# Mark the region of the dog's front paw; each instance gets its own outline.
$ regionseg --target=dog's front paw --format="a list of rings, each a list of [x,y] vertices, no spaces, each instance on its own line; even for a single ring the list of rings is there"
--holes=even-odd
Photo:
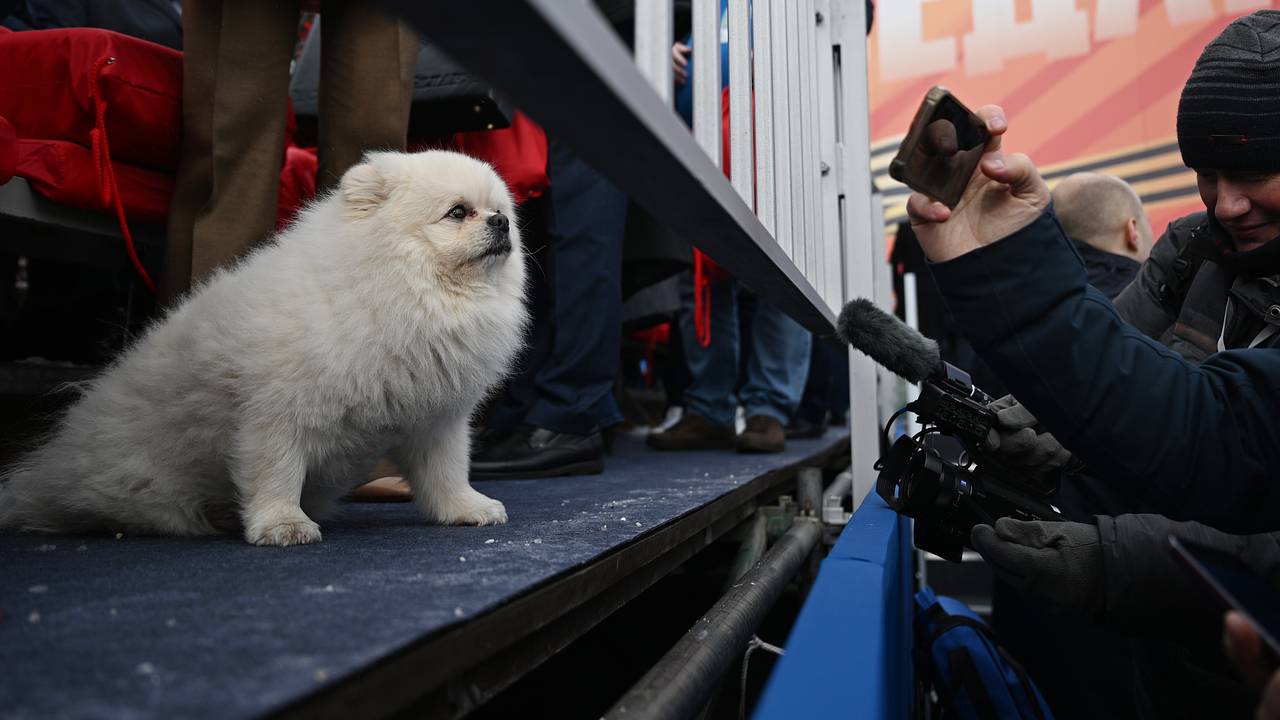
[[[491,525],[507,523],[507,514],[503,503],[473,490],[444,498],[428,515],[437,523],[451,525]]]
[[[258,528],[252,527],[246,531],[246,540],[254,545],[283,547],[313,543],[321,541],[322,537],[319,525],[305,517],[285,521]]]

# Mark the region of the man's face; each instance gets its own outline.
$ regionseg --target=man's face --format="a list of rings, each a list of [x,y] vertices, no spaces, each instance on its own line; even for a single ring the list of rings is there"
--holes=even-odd
[[[1237,250],[1242,252],[1255,249],[1280,236],[1280,174],[1223,170],[1197,169],[1197,182],[1200,195],[1208,211],[1213,214],[1231,237]]]

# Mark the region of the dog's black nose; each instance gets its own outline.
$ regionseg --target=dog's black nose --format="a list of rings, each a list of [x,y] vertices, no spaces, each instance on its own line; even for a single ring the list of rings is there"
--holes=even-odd
[[[504,233],[509,231],[509,220],[503,213],[496,213],[488,218],[487,223],[490,227],[494,228]]]

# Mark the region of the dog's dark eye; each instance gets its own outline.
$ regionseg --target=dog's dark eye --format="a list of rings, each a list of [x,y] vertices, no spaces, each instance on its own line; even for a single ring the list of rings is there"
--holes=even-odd
[[[463,220],[468,216],[469,210],[463,205],[459,204],[451,208],[447,216],[456,220]]]

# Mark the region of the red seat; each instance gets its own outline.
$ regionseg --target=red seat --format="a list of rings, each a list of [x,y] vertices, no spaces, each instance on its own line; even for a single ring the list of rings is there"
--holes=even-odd
[[[18,144],[16,132],[13,127],[4,117],[0,115],[0,185],[7,183],[15,175],[18,159]]]

